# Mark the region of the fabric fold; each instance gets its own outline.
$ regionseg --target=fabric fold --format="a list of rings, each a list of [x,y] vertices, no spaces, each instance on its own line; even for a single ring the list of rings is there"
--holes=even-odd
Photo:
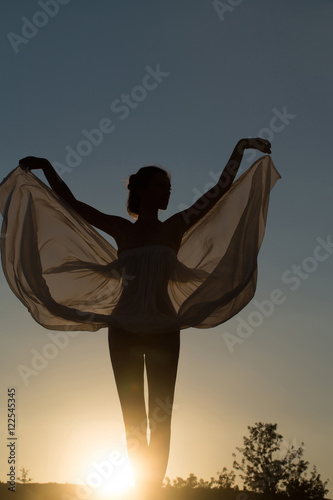
[[[257,256],[264,236],[270,191],[280,176],[269,156],[264,156],[255,162],[233,185],[223,198],[198,222],[184,235],[177,255],[171,248],[164,245],[151,245],[125,251],[118,257],[116,249],[107,241],[72,208],[31,172],[25,172],[18,166],[0,184],[0,210],[3,216],[1,247],[3,269],[9,285],[37,322],[47,329],[95,331],[108,326],[116,326],[129,331],[159,333],[192,327],[199,328],[211,328],[229,319],[240,311],[253,298],[257,282]]]

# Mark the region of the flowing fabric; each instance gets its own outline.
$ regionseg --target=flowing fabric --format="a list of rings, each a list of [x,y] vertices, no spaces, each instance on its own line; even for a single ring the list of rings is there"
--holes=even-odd
[[[51,330],[74,330],[95,331],[103,327],[114,326],[133,332],[162,333],[191,327],[200,328],[212,328],[233,317],[250,301],[255,292],[257,280],[257,257],[264,235],[270,191],[280,176],[268,155],[257,161],[233,184],[231,188],[200,221],[195,224],[184,234],[178,255],[167,245],[151,245],[123,251],[118,258],[117,250],[108,242],[69,205],[32,173],[17,167],[4,180],[0,186],[0,210],[3,216],[1,247],[3,269],[9,286],[39,324]]]

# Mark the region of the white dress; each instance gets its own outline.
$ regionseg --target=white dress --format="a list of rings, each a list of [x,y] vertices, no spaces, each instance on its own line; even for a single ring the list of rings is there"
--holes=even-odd
[[[72,208],[31,172],[25,172],[17,166],[0,184],[0,210],[3,215],[1,246],[3,270],[10,287],[38,323],[51,330],[76,330],[95,331],[103,327],[114,326],[133,332],[162,333],[190,327],[210,328],[228,320],[240,311],[253,297],[257,281],[257,256],[264,234],[270,191],[280,176],[269,156],[264,156],[254,163],[232,186],[225,196],[198,222],[184,235],[177,255],[170,247],[163,245],[151,245],[124,251],[118,257],[116,249],[107,241]]]

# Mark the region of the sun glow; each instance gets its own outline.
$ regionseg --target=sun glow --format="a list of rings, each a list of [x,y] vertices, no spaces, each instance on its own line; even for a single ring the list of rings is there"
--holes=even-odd
[[[108,454],[91,453],[88,461],[84,460],[85,464],[82,466],[79,478],[81,482],[83,490],[91,495],[91,499],[98,500],[114,498],[121,498],[129,492],[134,487],[134,483],[131,468],[128,459],[123,453],[117,452],[113,452]]]
[[[96,488],[96,498],[103,499],[108,498],[112,495],[116,498],[121,495],[125,495],[127,493],[133,488],[134,484],[130,468],[128,465],[124,467],[115,474],[108,478],[105,478],[101,484],[101,485]]]

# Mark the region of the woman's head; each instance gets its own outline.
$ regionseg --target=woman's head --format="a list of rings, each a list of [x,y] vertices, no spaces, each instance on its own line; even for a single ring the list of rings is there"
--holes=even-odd
[[[170,174],[163,169],[157,166],[147,166],[139,169],[137,173],[133,174],[129,177],[127,186],[129,190],[129,195],[127,203],[127,210],[130,215],[135,218],[139,215],[141,201],[145,196],[152,204],[156,204],[158,209],[165,209],[168,203],[170,192]]]

